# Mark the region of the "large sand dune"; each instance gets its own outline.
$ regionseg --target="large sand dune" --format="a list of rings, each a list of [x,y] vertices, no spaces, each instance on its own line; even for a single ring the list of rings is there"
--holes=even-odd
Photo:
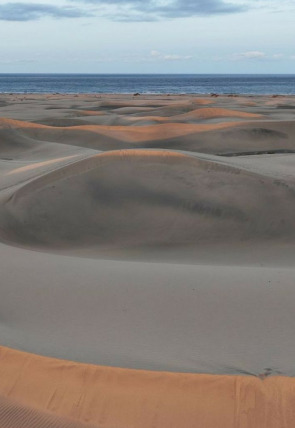
[[[289,97],[110,96],[91,95],[66,96],[58,95],[0,95],[0,271],[0,427],[124,427],[271,428],[294,426],[294,387],[295,217],[295,98]]]
[[[191,247],[228,242],[241,244],[265,241],[273,245],[277,242],[294,242],[295,234],[294,212],[295,208],[295,188],[293,180],[281,180],[241,169],[211,160],[169,151],[126,150],[109,152],[72,163],[31,181],[4,198],[2,212],[2,228],[7,239],[25,245],[59,247],[114,247],[123,250],[134,247],[163,246],[175,247],[187,245]],[[18,168],[10,173],[20,175],[24,168]]]

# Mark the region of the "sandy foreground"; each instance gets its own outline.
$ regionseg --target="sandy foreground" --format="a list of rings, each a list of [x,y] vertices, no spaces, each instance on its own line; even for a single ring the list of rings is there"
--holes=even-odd
[[[295,97],[99,95],[2,95],[0,102],[0,427],[13,427],[198,428],[288,428],[295,427],[295,344],[294,340],[295,322]]]

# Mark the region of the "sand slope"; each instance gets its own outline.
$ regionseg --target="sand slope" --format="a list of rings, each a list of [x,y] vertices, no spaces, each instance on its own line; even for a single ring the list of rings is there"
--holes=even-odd
[[[290,340],[295,327],[294,312],[294,265],[286,267],[293,262],[294,248],[285,245],[273,246],[252,246],[244,248],[224,244],[216,249],[215,255],[211,247],[194,254],[194,259],[200,260],[198,265],[185,254],[181,265],[181,251],[175,251],[173,263],[160,263],[163,252],[141,250],[141,262],[107,260],[103,251],[100,258],[75,257],[33,251],[0,244],[0,268],[2,275],[0,311],[1,315],[0,330],[2,344],[14,348],[55,357],[102,365],[140,369],[195,373],[261,375],[268,367],[272,374],[294,376],[294,341]],[[157,263],[148,262],[151,257],[157,255]],[[139,257],[137,250],[128,257]]]

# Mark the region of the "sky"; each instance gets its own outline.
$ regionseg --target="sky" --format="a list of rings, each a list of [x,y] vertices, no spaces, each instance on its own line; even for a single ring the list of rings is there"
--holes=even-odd
[[[0,73],[271,73],[295,73],[295,0],[38,0],[34,1],[24,0],[12,1],[0,0]]]

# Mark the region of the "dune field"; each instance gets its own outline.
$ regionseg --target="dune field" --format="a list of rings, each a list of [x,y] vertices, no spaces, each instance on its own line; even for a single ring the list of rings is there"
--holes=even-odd
[[[76,427],[119,428],[293,428],[295,424],[295,131],[295,96],[75,95],[33,95],[1,94],[0,102],[0,428]]]

